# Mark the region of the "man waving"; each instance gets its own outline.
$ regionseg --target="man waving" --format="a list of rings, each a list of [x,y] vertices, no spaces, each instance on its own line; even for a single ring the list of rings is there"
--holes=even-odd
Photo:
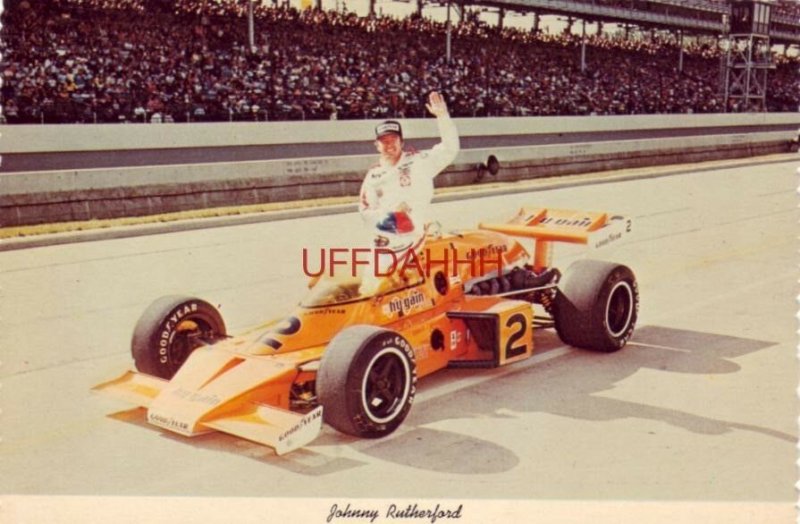
[[[459,139],[456,127],[450,116],[444,98],[437,92],[432,92],[426,107],[437,119],[441,142],[429,150],[418,152],[404,151],[403,131],[399,122],[391,120],[383,122],[376,127],[375,145],[380,156],[379,163],[368,171],[362,185],[360,195],[360,213],[370,231],[374,247],[388,249],[394,252],[396,261],[402,261],[409,251],[420,247],[424,238],[429,218],[429,209],[433,194],[433,178],[453,162],[459,150]]]

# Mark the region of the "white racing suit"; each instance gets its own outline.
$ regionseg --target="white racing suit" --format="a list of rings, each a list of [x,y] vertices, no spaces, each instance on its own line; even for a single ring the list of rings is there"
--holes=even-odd
[[[390,165],[381,158],[379,164],[369,169],[361,187],[359,210],[371,237],[371,248],[390,249],[395,255],[394,259],[400,265],[410,249],[419,250],[424,239],[429,218],[429,210],[434,188],[433,179],[454,161],[460,147],[458,134],[454,123],[449,116],[439,116],[437,122],[442,141],[431,149],[419,152],[404,152],[395,166]],[[386,270],[386,265],[392,263],[391,257],[379,257],[382,272]],[[406,213],[397,213],[404,202],[409,209]]]

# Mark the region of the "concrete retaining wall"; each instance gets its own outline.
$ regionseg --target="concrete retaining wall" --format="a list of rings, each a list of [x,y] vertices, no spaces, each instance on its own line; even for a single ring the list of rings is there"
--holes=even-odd
[[[0,154],[14,153],[105,151],[289,144],[307,144],[354,141],[361,142],[371,136],[376,121],[336,121],[174,124],[23,125],[3,126]],[[460,136],[464,137],[564,133],[600,133],[610,131],[632,131],[650,129],[679,129],[713,127],[732,127],[786,124],[800,127],[800,113],[747,113],[743,114],[677,114],[663,115],[536,117],[494,118],[457,118]],[[434,118],[401,120],[408,137],[422,138],[438,136]]]
[[[374,155],[282,160],[27,173],[8,173],[0,176],[0,225],[7,226],[144,215],[204,208],[309,199],[321,197],[357,195],[365,170],[376,160]],[[595,171],[761,155],[789,151],[789,141],[797,135],[789,132],[767,132],[624,141],[463,150],[454,165],[437,179],[438,187],[480,183],[478,165],[494,154],[500,162],[501,170],[495,177],[484,175],[483,180],[508,181]]]

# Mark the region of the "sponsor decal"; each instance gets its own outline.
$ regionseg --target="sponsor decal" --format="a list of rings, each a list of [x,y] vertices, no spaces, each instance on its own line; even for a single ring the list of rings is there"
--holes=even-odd
[[[428,358],[430,354],[432,347],[428,344],[420,344],[415,349],[415,355],[418,360],[424,360]]]
[[[594,234],[590,238],[590,246],[596,249],[603,247],[622,238],[623,234],[630,233],[632,228],[631,219],[625,219],[625,221],[619,220],[614,220],[604,228]]]
[[[489,244],[488,246],[478,249],[473,249],[467,252],[466,256],[468,260],[476,259],[483,259],[492,255],[496,256],[507,251],[508,249],[506,245],[501,245]]]
[[[546,217],[541,220],[540,224],[545,225],[566,226],[586,228],[592,225],[592,221],[590,217],[577,218],[564,218]]]
[[[183,400],[194,403],[199,403],[204,404],[210,407],[214,407],[218,405],[222,402],[221,398],[214,394],[206,394],[187,390],[182,388],[179,388],[171,392],[172,395]]]
[[[389,316],[395,314],[404,315],[412,310],[422,306],[425,302],[424,294],[418,290],[413,290],[412,292],[401,297],[394,297],[381,307],[384,315]]]
[[[169,345],[177,326],[184,317],[196,312],[198,308],[197,303],[190,303],[182,305],[184,306],[176,310],[167,320],[164,324],[159,337],[159,360],[161,364],[167,364],[169,359]]]
[[[399,123],[389,121],[378,125],[376,128],[376,135],[380,136],[384,134],[389,133],[401,134],[401,129]]]
[[[401,187],[407,187],[411,185],[411,180],[410,171],[407,167],[400,170],[399,177],[399,183]]]
[[[322,409],[316,409],[304,417],[296,424],[292,426],[278,436],[279,442],[283,442],[294,434],[300,431],[322,417]]]
[[[456,350],[461,340],[461,334],[458,330],[454,330],[450,332],[450,350],[452,351]]]
[[[346,310],[343,308],[327,308],[317,309],[306,312],[307,315],[321,315],[332,314],[341,315],[346,313]]]
[[[148,412],[148,422],[153,425],[181,433],[190,434],[191,430],[187,422],[178,420],[170,416],[166,416],[151,412]]]
[[[610,243],[619,239],[622,237],[622,233],[611,233],[606,237],[602,239],[595,242],[594,247],[599,248],[609,244]]]

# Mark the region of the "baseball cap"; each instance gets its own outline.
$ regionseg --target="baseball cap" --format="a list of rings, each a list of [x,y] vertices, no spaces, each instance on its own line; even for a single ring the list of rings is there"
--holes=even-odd
[[[377,125],[375,129],[376,138],[380,138],[383,136],[390,134],[396,134],[402,139],[403,135],[402,130],[400,123],[394,120],[387,120]]]

